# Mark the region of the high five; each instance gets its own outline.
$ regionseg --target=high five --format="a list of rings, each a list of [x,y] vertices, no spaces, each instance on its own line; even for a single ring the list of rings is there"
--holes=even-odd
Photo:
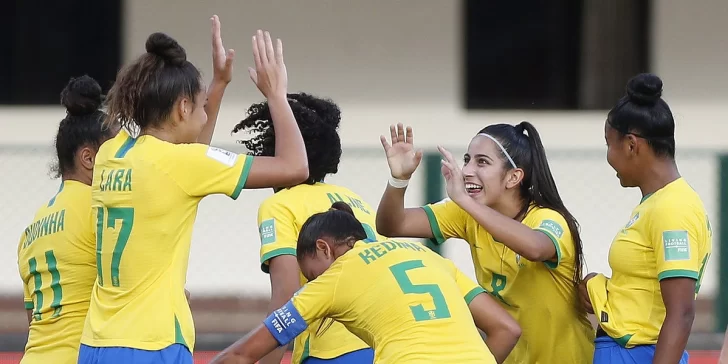
[[[443,173],[447,181],[448,200],[418,208],[404,208],[404,198],[407,182],[419,164],[423,153],[414,149],[412,128],[390,127],[392,145],[382,138],[392,176],[377,210],[377,229],[384,236],[432,238],[439,244],[450,238],[462,238],[469,243],[478,281],[518,322],[523,329],[523,335],[507,359],[506,363],[586,363],[592,358],[594,332],[584,310],[577,311],[577,286],[580,281],[583,257],[577,222],[563,204],[550,171],[538,133],[530,123],[523,122],[515,126],[504,124],[491,125],[481,130],[470,142],[462,171],[449,151],[440,148],[443,158]]]

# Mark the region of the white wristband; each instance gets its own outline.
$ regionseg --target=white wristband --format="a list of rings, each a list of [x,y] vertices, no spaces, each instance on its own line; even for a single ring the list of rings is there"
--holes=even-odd
[[[391,176],[390,177],[388,182],[390,186],[400,189],[405,188],[408,186],[409,180],[404,180],[395,178]]]

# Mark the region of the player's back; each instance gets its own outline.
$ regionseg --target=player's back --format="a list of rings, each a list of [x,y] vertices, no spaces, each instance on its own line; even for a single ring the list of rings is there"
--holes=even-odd
[[[278,191],[263,202],[259,209],[259,224],[261,243],[260,257],[262,270],[267,273],[269,260],[281,255],[296,255],[296,242],[301,228],[308,218],[315,214],[329,210],[334,202],[340,201],[348,204],[364,228],[368,237],[367,241],[375,241],[384,239],[375,232],[376,211],[356,193],[345,187],[320,182],[313,184],[302,184]],[[320,322],[309,324],[309,330],[295,338],[293,357],[294,362],[302,361],[308,356],[328,358],[335,357],[368,347],[361,340],[347,331],[341,324],[334,323],[324,332],[317,333]],[[306,278],[300,274],[300,284],[306,284]]]
[[[350,331],[369,343],[375,351],[375,363],[421,363],[426,362],[449,363],[495,363],[495,360],[482,339],[473,321],[466,299],[470,292],[464,294],[457,281],[458,271],[453,264],[418,243],[395,241],[385,241],[365,245],[360,243],[334,263],[341,264],[342,276],[337,286],[335,296],[340,311],[332,317],[346,326]]]
[[[91,187],[75,180],[67,180],[62,182],[59,192],[46,204],[37,211],[33,222],[25,229],[18,247],[18,266],[24,285],[25,308],[33,311],[28,340],[22,364],[42,363],[76,363],[84,322],[89,306],[92,288],[96,279],[95,256],[95,244],[91,216]]]
[[[184,292],[192,232],[199,201],[207,195],[221,192],[235,198],[243,188],[252,159],[201,144],[171,144],[148,135],[132,138],[124,130],[115,137],[103,144],[97,154],[93,180],[92,203],[97,225],[98,275],[82,340],[83,344],[95,347],[126,347],[147,350],[160,350],[174,344],[183,344],[191,350],[194,346],[194,328],[191,314]]]

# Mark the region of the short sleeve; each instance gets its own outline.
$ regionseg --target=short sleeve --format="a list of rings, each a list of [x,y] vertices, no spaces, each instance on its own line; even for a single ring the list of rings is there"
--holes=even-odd
[[[310,323],[322,318],[335,316],[338,306],[336,301],[338,300],[337,293],[338,284],[340,280],[343,269],[343,265],[339,262],[335,262],[321,275],[317,278],[307,283],[297,292],[296,292],[291,300],[294,306],[306,322]]]
[[[260,252],[260,256],[261,268],[265,273],[269,273],[269,262],[272,258],[283,255],[296,255],[297,237],[298,233],[295,224],[295,218],[293,213],[289,208],[278,201],[275,195],[262,203],[258,210],[258,226],[261,245]]]
[[[707,235],[702,229],[707,230],[707,223],[702,216],[692,212],[673,208],[655,210],[649,222],[649,240],[653,244],[657,265],[658,280],[677,277],[682,277],[698,279],[702,259],[701,254],[701,239]]]
[[[172,146],[172,152],[164,159],[165,167],[171,176],[188,195],[195,197],[202,197],[213,194],[224,194],[236,200],[244,187],[252,165],[253,157],[241,154],[237,154],[220,148],[195,143],[193,144],[179,144]]]
[[[334,314],[336,307],[335,303],[336,291],[343,265],[334,263],[326,272],[314,280],[309,282],[296,292],[292,298],[283,306],[272,313],[264,320],[264,324],[280,345],[286,345],[307,329],[310,324],[317,320]]]
[[[533,229],[546,235],[555,246],[556,254],[556,260],[543,261],[545,265],[551,269],[555,269],[564,261],[568,259],[573,259],[574,255],[574,245],[572,237],[566,221],[562,215],[553,210],[541,208],[532,211],[529,217],[527,225]]]
[[[449,199],[445,199],[437,203],[426,205],[422,207],[426,214],[434,237],[434,241],[439,244],[450,238],[465,238],[465,226],[466,222],[464,216],[465,212],[454,202]]]

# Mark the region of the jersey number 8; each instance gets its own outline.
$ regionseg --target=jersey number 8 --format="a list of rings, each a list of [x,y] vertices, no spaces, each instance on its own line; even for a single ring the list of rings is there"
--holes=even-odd
[[[98,285],[104,286],[103,270],[101,252],[102,252],[103,234],[106,229],[113,229],[117,231],[117,239],[113,248],[110,271],[111,280],[112,286],[119,287],[120,283],[119,276],[119,268],[123,252],[128,242],[134,221],[134,209],[125,207],[111,207],[107,208],[99,207],[97,211],[96,257],[97,263]]]

